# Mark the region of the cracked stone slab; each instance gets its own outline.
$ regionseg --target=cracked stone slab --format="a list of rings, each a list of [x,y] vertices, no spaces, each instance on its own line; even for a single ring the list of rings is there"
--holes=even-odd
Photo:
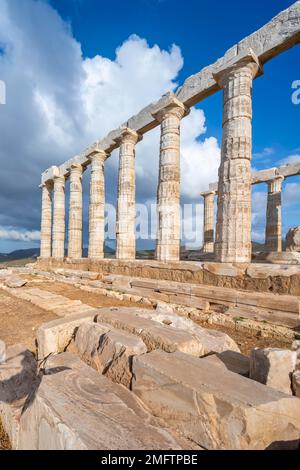
[[[180,439],[176,439],[171,432],[150,424],[142,418],[143,413],[135,411],[139,406],[132,394],[123,387],[112,383],[105,377],[99,374],[74,356],[65,353],[48,360],[45,368],[46,374],[42,378],[41,382],[32,399],[30,405],[22,415],[20,435],[18,449],[23,450],[96,450],[181,449]]]
[[[148,354],[134,357],[132,390],[155,416],[160,416],[170,427],[180,431],[183,435],[207,449],[232,450],[251,450],[283,448],[298,448],[300,440],[300,414],[299,399],[290,396],[201,359],[177,352],[170,354],[159,351],[154,351]]]

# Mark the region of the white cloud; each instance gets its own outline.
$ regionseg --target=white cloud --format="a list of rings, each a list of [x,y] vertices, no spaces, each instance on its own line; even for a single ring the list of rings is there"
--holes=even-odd
[[[7,104],[0,109],[1,140],[0,159],[5,162],[0,173],[1,196],[0,201],[0,222],[6,235],[11,234],[11,239],[17,239],[9,227],[15,227],[23,233],[38,233],[40,212],[40,195],[38,187],[41,172],[49,166],[62,163],[111,130],[167,91],[173,91],[177,86],[177,76],[184,63],[179,47],[172,45],[169,50],[162,50],[158,45],[150,46],[145,39],[132,35],[118,48],[114,59],[102,56],[99,43],[99,54],[91,58],[83,58],[80,44],[73,36],[70,28],[50,5],[43,1],[23,0],[2,0],[0,4],[0,44],[5,52],[0,58],[0,79],[5,81],[7,88]],[[199,194],[216,178],[220,152],[216,138],[209,136],[205,138],[205,118],[202,110],[194,109],[182,124],[182,198],[200,198]],[[155,129],[146,135],[137,148],[137,202],[155,198],[158,174],[159,140],[159,129]],[[115,198],[116,187],[117,158],[113,156],[107,163],[107,176],[108,200]],[[23,240],[31,240],[25,234]]]
[[[1,228],[0,229],[0,239],[9,240],[28,242],[41,240],[40,239],[40,232],[38,231],[21,231],[13,229]]]
[[[285,158],[280,161],[279,160],[279,165],[284,165],[292,163],[296,163],[300,162],[300,154],[294,154]]]
[[[260,152],[255,153],[254,152],[253,157],[259,159],[265,159],[263,158],[269,157],[275,153],[275,149],[272,147],[266,147]]]

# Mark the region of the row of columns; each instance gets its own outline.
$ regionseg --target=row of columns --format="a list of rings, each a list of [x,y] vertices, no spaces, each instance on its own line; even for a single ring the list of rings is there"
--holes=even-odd
[[[268,189],[266,219],[265,246],[265,250],[268,252],[282,252],[282,184],[284,180],[284,176],[277,176],[271,180],[267,181]],[[201,194],[204,201],[203,246],[203,253],[214,253],[215,248],[214,239],[214,201],[217,193],[214,191],[209,191]]]
[[[180,122],[183,116],[188,113],[188,109],[174,97],[169,104],[154,115],[161,126],[160,155],[160,164],[157,195],[158,221],[158,226],[156,256],[159,261],[168,261],[179,260],[180,252]],[[119,169],[116,232],[116,259],[127,260],[134,259],[136,251],[135,226],[135,147],[142,137],[136,132],[125,127],[123,132],[116,142],[119,146]],[[42,185],[41,257],[63,259],[65,254],[65,176],[55,176],[53,180]],[[89,234],[88,257],[95,260],[104,258],[105,198],[104,164],[108,156],[105,151],[98,151],[89,156],[91,167],[89,217]],[[74,164],[69,168],[70,180],[69,222],[68,237],[68,259],[80,259],[82,255],[82,177],[84,169],[81,164]],[[52,223],[52,202],[53,204],[53,226]]]
[[[220,168],[219,169],[217,224],[215,244],[213,238],[213,193],[205,194],[204,228],[204,252],[211,252],[214,247],[215,259],[220,262],[251,262],[251,169],[252,147],[252,90],[253,80],[261,70],[257,57],[250,53],[231,66],[216,72],[214,78],[223,90],[223,132]],[[158,225],[156,251],[156,258],[161,261],[178,261],[180,253],[180,121],[188,113],[188,109],[173,96],[165,106],[153,115],[161,127],[159,175],[157,193]],[[118,259],[134,259],[135,255],[135,146],[141,138],[135,131],[125,128],[120,138],[116,141],[120,148],[116,235],[117,242],[116,255]],[[51,251],[51,188],[47,184],[43,186],[43,196],[41,242],[41,257],[64,258],[64,235],[65,229],[64,212],[65,196],[64,192],[65,178],[61,175],[53,181],[53,238]],[[104,229],[104,163],[108,155],[103,151],[98,151],[89,157],[92,168],[90,187],[89,234],[89,245],[88,256],[93,259],[103,259]],[[81,258],[82,251],[82,168],[74,164],[70,169],[70,181],[69,236],[68,257],[73,258]],[[278,198],[270,196],[270,221],[268,225],[268,240],[278,243],[277,225],[271,223]]]

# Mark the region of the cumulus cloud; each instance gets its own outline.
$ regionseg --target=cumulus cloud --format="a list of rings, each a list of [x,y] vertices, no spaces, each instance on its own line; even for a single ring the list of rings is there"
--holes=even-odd
[[[83,57],[80,44],[73,36],[71,28],[47,2],[42,0],[2,0],[0,4],[0,47],[3,52],[0,56],[1,79],[5,81],[7,89],[7,104],[0,107],[1,144],[0,155],[2,166],[0,176],[1,191],[0,206],[0,223],[7,235],[11,234],[11,239],[17,240],[13,233],[37,233],[39,228],[40,208],[40,194],[38,188],[41,171],[54,164],[59,164],[68,159],[121,123],[167,91],[173,91],[177,86],[177,76],[183,65],[183,58],[179,46],[171,45],[169,50],[163,50],[157,45],[149,45],[145,39],[132,35],[119,46],[113,59],[102,56],[100,43],[98,56],[87,58]],[[206,136],[205,117],[201,110],[193,109],[182,125],[182,192],[183,200],[195,198],[216,178],[220,152],[217,141],[213,136]],[[144,202],[155,197],[158,176],[159,128],[146,135],[137,148],[137,202]],[[106,164],[107,200],[115,204],[118,160],[116,152]],[[87,199],[88,171],[85,175],[85,203]],[[34,239],[24,235],[22,241]]]
[[[38,231],[22,231],[11,229],[4,229],[0,228],[0,239],[18,241],[22,241],[27,242],[32,241],[36,241],[40,240],[40,232]]]

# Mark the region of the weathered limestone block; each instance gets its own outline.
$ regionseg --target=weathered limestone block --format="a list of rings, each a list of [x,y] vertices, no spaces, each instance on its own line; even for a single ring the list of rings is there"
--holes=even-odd
[[[2,364],[6,362],[6,345],[4,341],[0,340],[0,364]]]
[[[0,365],[0,417],[4,428],[9,437],[13,449],[17,449],[21,414],[24,406],[29,396],[37,388],[39,381],[37,374],[37,363],[32,353],[22,344],[7,347],[7,359],[4,365]]]
[[[250,358],[250,378],[268,386],[281,391],[287,394],[291,394],[291,376],[296,367],[297,353],[294,351],[285,350],[273,348],[268,348],[266,349],[256,349],[252,350]]]
[[[113,330],[106,333],[101,339],[97,355],[103,374],[112,381],[123,385],[130,389],[132,377],[132,357],[138,355],[143,354],[147,352],[147,348],[142,339],[127,332],[117,330]]]
[[[296,397],[300,398],[300,370],[296,371],[295,371],[292,376],[292,386],[293,392]]]
[[[76,332],[75,341],[75,346],[82,360],[96,370],[102,372],[103,369],[100,363],[98,356],[98,349],[99,349],[101,340],[104,334],[109,332],[112,328],[112,326],[103,324],[96,323],[92,321],[88,321],[81,324]]]
[[[89,223],[89,236],[88,257],[91,259],[100,259],[104,258],[104,230],[105,216],[105,190],[104,167],[104,163],[108,156],[104,151],[99,151],[90,155],[91,166],[90,187]]]
[[[160,429],[147,423],[136,411],[139,406],[137,402],[133,400],[132,393],[120,386],[113,383],[86,365],[78,358],[67,353],[48,359],[46,366],[46,374],[43,378],[34,396],[30,405],[22,415],[19,445],[19,450],[72,450],[98,450],[181,449],[180,445],[170,432],[164,429]]]
[[[200,359],[213,365],[218,365],[232,372],[236,373],[245,377],[249,377],[250,371],[250,361],[249,357],[235,351],[226,351],[216,354],[212,354]]]
[[[270,448],[298,448],[300,436],[300,410],[298,399],[224,369],[218,365],[214,365],[204,360],[180,353],[166,354],[161,351],[154,351],[149,354],[133,357],[133,376],[132,389],[153,414],[160,417],[172,428],[176,429],[186,437],[207,449],[230,450],[254,450]]]
[[[202,347],[202,355],[208,354],[212,352],[223,352],[229,350],[239,352],[239,349],[236,343],[225,333],[219,331],[206,329],[196,324],[191,320],[178,315],[176,313],[164,312],[160,309],[154,311],[145,309],[137,309],[136,314],[141,317],[153,320],[163,325],[167,325],[179,329],[183,330],[197,338]]]
[[[286,251],[293,252],[300,252],[300,227],[296,227],[291,229],[290,229],[286,236]]]
[[[160,325],[152,320],[138,317],[136,313],[137,309],[129,308],[114,308],[110,309],[98,309],[97,322],[111,325],[115,328],[137,335],[143,340],[147,347],[148,351],[156,349],[161,349],[167,352],[173,352],[177,350],[198,356],[202,355],[204,348],[198,339],[192,334],[180,329],[165,325]]]
[[[66,318],[51,321],[42,325],[37,331],[38,355],[39,360],[41,360],[48,356],[65,350],[72,340],[76,331],[81,324],[94,319],[97,313],[96,308],[92,312],[70,315]]]
[[[71,259],[78,259],[82,257],[82,177],[83,169],[82,165],[77,164],[73,164],[70,168],[70,191],[69,214],[68,249],[68,257]]]
[[[42,190],[42,197],[41,220],[41,233],[40,256],[43,258],[51,258],[51,244],[52,222],[52,199],[53,181],[44,184],[40,186]]]
[[[259,61],[253,53],[249,52],[247,56],[243,57],[240,62],[236,63],[231,67],[222,67],[215,73],[215,78],[223,89],[223,133],[221,159],[221,164],[219,170],[217,226],[215,246],[215,253],[216,261],[223,262],[230,262],[251,263],[251,169],[252,147],[252,90],[253,80],[260,70]]]
[[[124,128],[122,135],[116,142],[120,145],[119,162],[118,197],[117,207],[116,228],[116,259],[135,259],[136,250],[135,229],[135,219],[136,215],[135,202],[135,144],[142,138],[135,132],[128,128]]]
[[[26,285],[27,281],[17,276],[13,275],[12,275],[4,281],[4,285],[10,288],[18,288],[22,287]]]
[[[282,184],[285,178],[281,176],[277,176],[268,182],[268,193],[267,204],[266,223],[265,246],[265,250],[268,252],[282,252],[282,202],[281,198],[282,188]]]

